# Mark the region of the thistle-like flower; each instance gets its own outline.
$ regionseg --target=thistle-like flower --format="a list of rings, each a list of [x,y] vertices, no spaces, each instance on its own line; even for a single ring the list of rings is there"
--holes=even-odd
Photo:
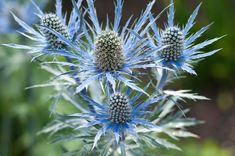
[[[63,23],[59,17],[55,14],[50,13],[48,14],[44,14],[43,18],[42,16],[41,19],[41,25],[45,27],[47,27],[59,33],[64,36],[64,37],[69,38],[69,34],[67,28]],[[48,30],[44,28],[41,29],[43,30],[41,30],[48,44],[51,49],[59,49],[64,48],[62,47],[66,45],[62,42],[62,40],[61,42],[57,36]]]
[[[62,39],[74,52],[64,51],[65,56],[73,60],[71,63],[63,62],[46,62],[49,63],[54,63],[62,65],[66,65],[77,68],[77,70],[72,70],[72,75],[80,79],[79,85],[76,90],[77,93],[81,91],[88,86],[95,80],[100,80],[101,84],[110,85],[115,91],[116,80],[125,84],[135,90],[145,92],[132,81],[137,78],[132,69],[142,68],[155,67],[155,64],[149,62],[149,58],[154,52],[162,50],[159,48],[152,49],[146,48],[149,41],[142,37],[148,32],[151,24],[147,23],[150,12],[154,2],[149,3],[146,9],[138,20],[131,26],[130,25],[131,17],[126,23],[123,28],[120,28],[120,23],[122,12],[123,0],[116,0],[114,24],[110,24],[108,17],[104,29],[98,20],[93,0],[87,0],[88,5],[87,12],[91,20],[91,25],[85,21],[82,27],[82,32],[84,33],[84,37],[78,40],[78,45],[73,43],[66,39]],[[85,41],[82,39],[85,38]]]
[[[16,28],[17,30],[21,30],[21,28],[14,20],[10,15],[10,11],[17,15],[17,16],[21,18],[29,24],[30,24],[34,23],[37,19],[36,16],[30,16],[27,14],[33,12],[36,10],[32,3],[28,2],[22,2],[24,3],[14,0],[1,0],[0,3],[0,33],[4,34],[7,33],[11,33],[15,32]],[[39,2],[40,7],[44,7],[46,3],[47,2],[43,0]]]
[[[151,105],[155,104],[161,100],[167,97],[162,95],[149,98],[147,100],[140,102],[139,101],[143,93],[138,93],[132,97],[130,90],[124,92],[119,90],[120,91],[110,94],[110,96],[108,92],[108,98],[106,102],[100,103],[95,101],[90,97],[81,93],[81,97],[91,105],[94,107],[95,111],[93,112],[82,113],[78,113],[67,115],[71,118],[76,118],[84,120],[77,124],[72,122],[76,121],[71,119],[69,125],[76,125],[74,128],[78,130],[82,128],[87,128],[92,129],[92,127],[96,126],[100,127],[94,139],[93,148],[97,146],[97,144],[100,139],[102,135],[106,135],[108,133],[114,136],[115,143],[119,145],[120,141],[124,141],[126,136],[130,135],[138,140],[138,135],[136,130],[136,126],[143,126],[148,129],[155,130],[160,133],[161,128],[144,118],[144,117],[148,116],[150,112],[148,110]],[[149,85],[144,88],[147,89]]]
[[[36,15],[40,18],[40,22],[37,26],[37,28],[35,28],[29,25],[17,17],[17,16],[13,14],[13,16],[16,21],[16,22],[25,30],[19,33],[22,34],[22,35],[35,42],[35,44],[28,46],[29,45],[7,44],[4,45],[15,48],[28,50],[30,54],[31,53],[35,55],[34,56],[33,59],[37,58],[46,54],[51,56],[52,51],[56,49],[62,49],[66,48],[65,43],[59,39],[59,37],[54,34],[53,31],[57,32],[59,34],[65,38],[72,40],[72,38],[76,38],[77,34],[77,30],[76,30],[80,25],[80,18],[79,13],[77,13],[75,8],[72,10],[71,15],[68,21],[69,22],[66,22],[66,18],[62,13],[62,0],[56,0],[56,12],[54,13],[43,13],[42,11],[33,0],[32,3],[34,7],[35,7],[37,11],[35,14]],[[75,4],[78,9],[81,5],[82,0],[80,0]],[[60,54],[57,50],[57,54],[60,55]]]
[[[213,43],[222,37],[213,39],[197,44],[194,43],[196,39],[200,37],[210,26],[210,25],[205,26],[193,35],[189,35],[189,30],[193,27],[195,19],[198,13],[201,4],[197,7],[190,17],[185,27],[181,28],[174,24],[174,5],[173,0],[171,0],[171,4],[169,8],[168,22],[164,30],[160,30],[154,22],[151,27],[154,33],[154,39],[150,38],[152,45],[154,48],[168,45],[168,47],[157,53],[157,60],[162,59],[160,63],[162,66],[177,70],[182,70],[192,74],[196,74],[192,67],[192,62],[199,60],[212,55],[221,49],[214,50],[210,52],[203,53],[201,49]],[[154,20],[151,14],[150,19]]]
[[[56,114],[56,120],[55,120],[41,131],[41,133],[49,133],[55,137],[55,142],[59,142],[72,139],[80,141],[84,140],[84,148],[88,149],[87,155],[94,152],[105,155],[109,155],[111,153],[119,153],[117,149],[121,149],[122,154],[127,154],[134,155],[138,154],[142,155],[148,146],[155,147],[165,147],[179,150],[179,148],[175,145],[162,138],[160,134],[165,134],[176,140],[181,137],[196,137],[198,136],[187,131],[185,127],[201,123],[193,118],[187,118],[183,115],[189,111],[187,110],[180,110],[176,111],[174,108],[178,100],[188,99],[199,100],[205,100],[205,97],[190,93],[186,90],[172,91],[169,90],[160,95],[144,98],[143,93],[134,91],[119,85],[116,92],[110,94],[107,89],[105,93],[105,100],[94,101],[90,96],[80,93],[80,99],[76,102],[81,105],[86,103],[94,107],[94,111],[86,111],[82,113],[66,114]],[[93,149],[97,146],[99,147],[91,152],[89,149]],[[149,84],[143,89],[147,91]],[[68,132],[72,131],[71,133],[65,134],[63,130]]]

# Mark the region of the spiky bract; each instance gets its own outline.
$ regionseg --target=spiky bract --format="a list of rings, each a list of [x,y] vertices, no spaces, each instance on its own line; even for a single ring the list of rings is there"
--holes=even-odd
[[[158,65],[165,67],[170,68],[176,71],[182,70],[192,74],[197,74],[193,69],[192,63],[208,56],[210,56],[219,51],[220,49],[205,53],[203,53],[201,49],[213,43],[221,38],[216,38],[197,44],[193,42],[197,39],[208,29],[210,25],[204,27],[197,32],[192,35],[189,34],[189,30],[193,27],[195,19],[198,13],[201,4],[197,7],[188,20],[187,24],[183,28],[179,28],[178,26],[174,24],[174,5],[173,0],[171,0],[171,4],[169,8],[168,18],[168,22],[164,30],[160,33],[161,32],[158,27],[154,21],[154,17],[150,16],[150,20],[154,23],[151,26],[154,33],[154,40],[151,38],[149,38],[153,44],[151,46],[152,48],[167,46],[163,51],[157,54],[156,61]],[[163,60],[159,63],[159,59]],[[156,39],[157,44],[154,43]]]

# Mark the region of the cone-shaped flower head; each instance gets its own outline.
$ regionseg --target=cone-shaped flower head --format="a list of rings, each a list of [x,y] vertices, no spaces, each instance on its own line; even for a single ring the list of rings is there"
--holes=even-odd
[[[183,53],[183,41],[184,43],[183,35],[180,29],[176,27],[170,27],[163,31],[161,40],[162,46],[168,46],[168,47],[162,50],[160,54],[162,59],[164,59],[166,61],[178,61],[181,57]]]
[[[35,54],[33,59],[46,55],[61,55],[61,50],[65,48],[66,42],[72,41],[72,39],[76,40],[78,35],[81,33],[77,29],[81,24],[81,19],[79,13],[75,11],[75,7],[71,10],[71,14],[69,18],[65,18],[62,12],[62,0],[56,0],[55,9],[56,7],[55,13],[44,13],[34,1],[32,1],[33,8],[36,10],[35,12],[39,18],[40,22],[37,28],[35,28],[23,21],[13,14],[15,21],[24,29],[23,32],[20,32],[21,34],[34,42],[33,44],[29,45],[6,44],[6,46],[19,49],[23,49],[27,50],[30,54]],[[78,0],[76,4],[77,8],[80,8],[82,1]]]
[[[59,17],[55,14],[51,13],[47,14],[45,14],[41,19],[41,25],[45,27],[49,28],[59,33],[65,37],[65,38],[69,38],[69,34],[67,28],[63,23]],[[42,31],[47,41],[53,50],[54,49],[59,49],[65,46],[65,44],[60,40],[59,39],[56,35],[49,31],[49,30],[42,28]]]
[[[107,132],[113,136],[114,136],[114,139],[110,138],[117,143],[125,137],[130,135],[136,138],[138,136],[136,127],[139,125],[148,129],[154,129],[157,131],[161,129],[156,125],[150,121],[145,118],[150,115],[148,109],[151,105],[155,104],[162,99],[168,97],[164,95],[156,96],[152,96],[142,101],[140,97],[144,94],[140,92],[134,92],[133,90],[129,91],[123,91],[119,88],[117,88],[118,91],[111,94],[108,90],[104,91],[108,98],[102,102],[97,102],[93,100],[90,96],[80,93],[81,97],[87,102],[88,102],[89,106],[93,106],[95,111],[86,112],[82,113],[76,113],[69,116],[76,118],[81,117],[88,122],[80,122],[77,126],[80,128],[89,128],[93,126],[99,125],[100,128],[97,131],[94,141],[93,147],[95,147],[103,134],[105,137]],[[149,87],[150,83],[144,88],[145,90]],[[70,120],[73,122],[74,120]]]
[[[127,122],[130,118],[131,109],[130,105],[126,96],[121,93],[115,93],[110,97],[109,102],[109,116],[110,120],[114,123],[123,123]]]
[[[97,67],[105,71],[108,70],[115,70],[119,69],[123,66],[124,62],[123,49],[123,44],[121,39],[116,32],[112,31],[101,31],[99,35],[96,37],[95,44],[95,60]]]
[[[192,63],[196,62],[200,59],[210,56],[219,51],[220,49],[215,50],[206,53],[202,52],[203,48],[213,43],[221,38],[216,38],[202,42],[203,43],[196,44],[194,43],[205,31],[209,29],[210,25],[204,27],[192,35],[189,34],[190,29],[192,28],[195,23],[195,19],[198,13],[201,3],[198,6],[189,18],[185,26],[180,28],[174,23],[174,4],[173,0],[171,0],[171,5],[169,6],[168,21],[165,28],[162,30],[159,29],[154,20],[156,20],[150,14],[150,19],[153,23],[151,26],[154,33],[154,40],[151,38],[149,38],[152,44],[151,45],[153,48],[166,46],[166,48],[160,52],[157,53],[157,57],[155,59],[158,65],[176,70],[177,72],[179,69],[195,75],[197,74],[193,69]],[[163,60],[159,64],[159,59]]]
[[[76,89],[76,93],[80,92],[96,80],[99,80],[101,84],[111,84],[113,91],[115,90],[116,84],[117,82],[121,82],[135,90],[146,93],[136,84],[134,80],[138,80],[139,73],[133,74],[135,69],[151,68],[156,66],[153,62],[149,61],[156,51],[163,50],[160,48],[150,49],[146,46],[150,43],[144,37],[148,32],[150,25],[148,22],[148,18],[151,12],[151,9],[155,1],[150,2],[139,18],[131,25],[131,18],[127,20],[123,27],[120,26],[122,14],[123,0],[116,0],[114,22],[112,23],[107,15],[107,20],[105,26],[104,26],[99,22],[94,4],[94,0],[87,0],[88,7],[87,9],[87,13],[90,19],[90,23],[84,19],[84,23],[81,28],[84,36],[83,36],[76,42],[68,42],[68,45],[73,52],[64,51],[64,55],[74,61],[70,64],[62,62],[60,63],[72,67],[77,67],[78,70],[73,70],[67,73],[75,72],[73,75],[80,78],[79,85]]]

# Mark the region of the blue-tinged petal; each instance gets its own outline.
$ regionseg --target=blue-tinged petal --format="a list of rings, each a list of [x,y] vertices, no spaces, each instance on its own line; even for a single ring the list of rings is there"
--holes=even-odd
[[[13,14],[15,13],[11,13],[13,16],[16,22],[21,26],[29,33],[37,36],[41,36],[41,34],[36,31],[31,27],[23,21],[18,18],[18,17]]]
[[[187,49],[185,53],[191,55],[189,54],[193,55],[191,54],[198,50],[203,48],[215,42],[224,37],[223,35],[222,37],[216,38],[206,41],[203,42],[192,47],[188,49]]]
[[[106,110],[106,107],[105,106],[98,103],[93,100],[88,96],[82,93],[79,94],[85,99],[83,100],[85,100],[94,106],[95,106],[103,110]]]
[[[102,31],[101,30],[97,16],[95,7],[94,6],[94,0],[87,0],[89,11],[88,12],[90,16],[90,18],[94,25],[96,29],[97,34],[98,33]]]
[[[110,23],[109,17],[110,16],[106,15],[106,23],[105,30],[108,31],[110,30],[110,26],[109,23],[110,25],[109,21]]]
[[[163,89],[166,84],[166,83],[168,76],[168,70],[164,69],[163,68],[161,78],[158,83],[156,89],[156,91],[161,90]]]
[[[46,53],[59,55],[71,58],[78,59],[79,59],[79,56],[68,51],[60,49],[44,49],[43,52]]]
[[[95,116],[95,113],[77,113],[68,115],[70,117],[79,117],[88,118],[92,116]]]
[[[194,11],[188,20],[188,21],[184,29],[183,30],[183,36],[185,37],[190,29],[191,29],[194,24],[194,21],[197,15],[202,3],[200,3]]]
[[[56,0],[56,12],[57,16],[61,18],[62,19],[63,19],[62,10],[62,1],[60,0]]]
[[[42,10],[40,9],[38,5],[33,1],[35,0],[31,0],[31,2],[37,10],[40,15],[42,16],[43,14]]]
[[[189,58],[191,59],[199,59],[210,56],[216,53],[222,49],[216,49],[218,50],[214,50],[210,52],[208,52],[201,54],[194,55]]]
[[[149,96],[150,95],[146,92],[144,90],[133,83],[128,79],[126,79],[126,78],[119,75],[116,77],[119,81],[121,81],[122,82],[133,89],[143,93]]]
[[[158,43],[159,41],[157,36],[156,38],[156,34],[154,39],[154,35],[152,38],[152,33],[151,35],[148,31],[147,36],[150,43],[149,44],[150,46],[156,48],[155,40],[157,40]]]
[[[139,103],[139,107],[138,105],[137,107],[133,109],[133,112],[137,112],[141,110],[146,110],[149,106],[158,102],[162,99],[166,98],[167,96],[168,95],[163,95],[161,96],[150,98],[146,101],[140,104]]]
[[[116,4],[115,5],[115,13],[114,26],[113,30],[116,32],[118,32],[119,24],[120,26],[120,21],[122,16],[122,12],[123,2],[122,0],[117,0]]]
[[[154,33],[154,36],[159,44],[161,42],[161,38],[159,29],[155,21],[158,19],[159,19],[163,12],[165,12],[165,10],[167,10],[171,5],[175,5],[173,3],[171,4],[167,7],[165,8],[154,18],[152,14],[149,15],[150,21],[153,21],[151,23],[151,27]]]
[[[98,140],[99,141],[101,136],[106,132],[107,128],[107,127],[105,124],[98,132],[95,137],[94,142],[92,149],[93,150],[97,145]]]
[[[59,39],[68,45],[72,48],[76,50],[78,52],[77,54],[84,59],[88,59],[86,60],[90,61],[92,57],[91,57],[89,53],[83,51],[76,46],[78,45],[76,45],[71,41],[56,31],[50,28],[43,26],[39,26],[42,27],[44,29],[45,29],[56,35]]]
[[[130,122],[133,124],[137,125],[141,125],[151,128],[160,128],[160,127],[152,123],[142,119],[134,119]]]
[[[156,64],[142,64],[142,65],[138,63],[137,65],[131,65],[130,64],[129,69],[139,69],[137,68],[142,69],[151,68],[156,67]],[[146,62],[145,60],[144,62]]]
[[[130,134],[135,138],[133,138],[136,143],[139,137],[138,134],[135,130],[135,128],[132,124],[128,124],[127,130],[129,134]]]
[[[84,23],[83,18],[84,20],[85,13],[82,14],[79,9],[80,9],[80,8],[82,4],[82,0],[78,0],[77,4],[75,1],[76,0],[72,0],[72,1],[74,8],[71,13],[70,18],[68,24],[68,28],[71,35],[72,36],[72,40],[74,41],[78,38],[79,34],[82,34],[82,24]]]
[[[92,83],[93,81],[98,79],[103,73],[98,74],[93,76],[91,76],[85,80],[81,82],[81,83],[76,89],[76,93],[79,93],[80,92]]]
[[[151,50],[149,50],[143,54],[138,57],[136,55],[135,61],[145,59],[143,58],[147,58],[151,56],[152,55],[153,57],[153,54],[158,52],[164,49],[170,45],[166,45],[166,46],[157,47]],[[134,59],[131,59],[131,62],[134,62],[132,60]]]
[[[50,61],[52,62],[44,62],[40,63],[43,65],[48,64],[57,64],[63,66],[77,67],[79,67],[79,65],[78,64],[74,64],[69,62],[55,61]]]
[[[152,29],[154,33],[154,36],[159,44],[161,42],[161,38],[159,30],[157,25],[155,21],[151,26]],[[149,15],[151,21],[155,20],[154,19],[153,15],[151,13],[150,16]]]
[[[155,0],[153,0],[153,1],[149,3],[146,9],[143,14],[142,13],[139,19],[135,25],[134,30],[135,32],[139,32],[143,26],[147,21],[150,13],[151,13],[151,10],[155,2]]]
[[[112,128],[115,138],[115,139],[118,144],[121,137],[122,127],[123,129],[122,124],[114,124]]]
[[[140,98],[143,93],[141,92],[138,93],[138,94],[134,96],[129,100],[131,105],[134,105],[136,101]],[[150,81],[144,88],[143,90],[146,91],[149,87],[151,83]]]
[[[202,28],[193,35],[188,38],[185,42],[185,47],[187,47],[191,44],[198,38],[206,31],[207,31],[212,24],[210,24]]]
[[[37,38],[30,36],[23,32],[19,31],[16,31],[27,38],[29,38],[31,40],[39,42],[44,42],[44,38],[42,35],[41,37],[37,36]],[[45,43],[46,45],[46,40]]]
[[[126,35],[127,36],[128,36],[126,32],[129,25],[133,16],[129,17],[129,18],[123,27],[120,35],[123,41],[124,40],[126,39],[124,39]]]
[[[174,25],[174,1],[172,0],[170,2],[171,4],[169,9],[168,18],[168,25],[169,27],[173,27]]]
[[[181,66],[180,67],[182,70],[194,75],[197,75],[195,71],[188,65],[185,63]]]
[[[10,43],[11,44],[2,44],[2,45],[12,48],[19,49],[30,50],[34,49],[30,46],[22,45]]]
[[[63,98],[67,101],[69,102],[79,110],[83,113],[87,113],[88,111],[82,107],[80,103],[76,100],[71,97],[72,96],[67,94],[67,93],[63,93],[65,94],[62,94]]]
[[[115,139],[118,144],[120,139],[119,130],[118,132],[114,131]]]
[[[106,77],[108,81],[111,85],[114,92],[116,89],[115,90],[116,86],[116,82],[114,77],[108,72],[107,74],[106,72]]]
[[[103,123],[100,121],[96,120],[91,122],[86,123],[82,123],[82,125],[74,129],[77,130],[82,128],[86,128],[97,125]]]
[[[89,43],[91,44],[88,44],[89,48],[94,49],[95,48],[93,42],[92,38],[91,38],[90,34],[89,34],[85,24],[84,23],[82,27],[83,29],[82,30],[85,35],[86,39],[88,42]],[[96,34],[92,31],[91,31],[94,36]]]

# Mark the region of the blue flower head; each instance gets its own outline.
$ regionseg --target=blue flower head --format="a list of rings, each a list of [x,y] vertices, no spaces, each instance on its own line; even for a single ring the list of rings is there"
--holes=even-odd
[[[31,40],[35,43],[29,46],[27,45],[10,44],[6,44],[6,47],[7,46],[20,49],[25,49],[34,54],[34,59],[44,55],[47,54],[47,55],[51,55],[51,51],[55,50],[56,49],[65,49],[66,47],[63,41],[60,40],[58,36],[55,35],[52,31],[56,32],[65,38],[69,39],[76,38],[77,33],[76,32],[76,28],[79,27],[80,23],[80,16],[77,15],[79,15],[76,11],[76,9],[80,7],[82,1],[80,0],[75,4],[77,6],[72,11],[69,19],[67,23],[66,21],[66,17],[62,13],[62,0],[56,0],[56,9],[55,13],[43,13],[41,9],[37,6],[33,0],[32,4],[37,11],[37,12],[34,13],[39,17],[40,21],[36,28],[27,24],[12,13],[14,18],[18,24],[25,30],[19,33]]]
[[[81,93],[82,98],[94,107],[94,111],[83,113],[79,113],[68,115],[71,117],[75,119],[75,120],[70,119],[71,122],[68,124],[74,124],[72,122],[76,120],[75,118],[81,118],[87,122],[80,122],[75,129],[86,128],[92,129],[92,127],[96,126],[100,127],[94,139],[93,149],[96,146],[102,135],[106,136],[106,133],[113,135],[114,139],[118,145],[120,141],[124,141],[126,136],[130,135],[138,140],[138,135],[136,130],[137,126],[143,126],[152,130],[161,131],[160,127],[144,118],[149,114],[148,108],[152,105],[158,102],[162,99],[167,98],[163,95],[149,98],[147,100],[140,102],[139,101],[143,93],[138,93],[133,96],[131,91],[128,89],[127,91],[123,91],[119,90],[117,92],[110,94],[108,92],[108,99],[102,103],[94,101],[92,98],[87,95]],[[149,85],[144,88],[147,89]]]
[[[205,53],[201,50],[205,47],[213,43],[221,38],[216,38],[202,42],[203,43],[196,44],[194,43],[196,39],[200,37],[210,26],[210,25],[205,26],[197,32],[192,35],[189,35],[189,31],[195,23],[194,21],[198,13],[201,4],[197,7],[188,20],[187,24],[182,28],[174,24],[174,5],[173,0],[171,0],[171,4],[169,8],[168,18],[168,22],[164,30],[160,30],[154,22],[151,27],[154,33],[154,39],[150,38],[152,45],[154,48],[168,45],[168,47],[157,53],[157,60],[162,60],[160,63],[162,66],[177,70],[182,70],[187,72],[191,74],[196,74],[192,67],[191,63],[196,61],[212,55],[221,49],[214,50],[210,52]],[[149,20],[153,20],[152,14]]]
[[[135,90],[145,92],[132,81],[138,78],[137,77],[132,69],[142,68],[155,67],[155,63],[149,63],[149,58],[154,52],[162,50],[158,48],[152,49],[146,48],[149,43],[150,42],[143,37],[148,31],[151,24],[147,23],[150,12],[154,2],[149,3],[146,9],[138,20],[134,24],[130,24],[132,18],[129,18],[122,28],[120,24],[122,14],[123,0],[116,0],[114,24],[111,24],[108,17],[105,26],[99,23],[93,0],[87,0],[88,7],[86,11],[90,19],[89,23],[86,19],[82,26],[82,33],[85,34],[78,39],[77,43],[71,42],[68,40],[64,40],[72,50],[68,51],[64,51],[64,55],[74,61],[70,63],[64,62],[47,62],[49,63],[53,63],[70,66],[79,69],[71,71],[75,75],[80,78],[79,85],[76,90],[77,93],[81,91],[88,86],[95,80],[99,80],[103,84],[108,84],[112,86],[113,90],[115,90],[116,80],[125,84]]]
[[[187,127],[200,123],[193,118],[188,118],[184,116],[188,111],[188,109],[184,110],[175,110],[175,105],[180,101],[186,99],[196,100],[201,99],[206,99],[208,98],[191,93],[187,90],[171,91],[164,91],[163,94],[155,95],[148,97],[144,96],[143,93],[134,91],[124,86],[118,86],[116,92],[110,93],[108,89],[104,92],[105,100],[95,100],[89,95],[81,93],[80,94],[76,101],[77,105],[84,105],[88,104],[94,108],[93,110],[87,110],[83,111],[77,107],[80,113],[56,114],[56,119],[43,129],[40,133],[49,133],[55,137],[55,142],[60,142],[66,140],[71,140],[84,141],[84,145],[88,149],[93,149],[97,146],[96,150],[92,151],[88,150],[88,153],[92,152],[103,153],[103,156],[113,152],[117,149],[121,149],[123,154],[130,151],[134,155],[137,153],[143,153],[144,149],[149,146],[154,147],[165,147],[180,150],[177,146],[169,142],[160,136],[164,134],[176,140],[182,137],[196,137],[198,136],[187,131]],[[149,88],[150,83],[144,87],[144,90],[150,89]]]

